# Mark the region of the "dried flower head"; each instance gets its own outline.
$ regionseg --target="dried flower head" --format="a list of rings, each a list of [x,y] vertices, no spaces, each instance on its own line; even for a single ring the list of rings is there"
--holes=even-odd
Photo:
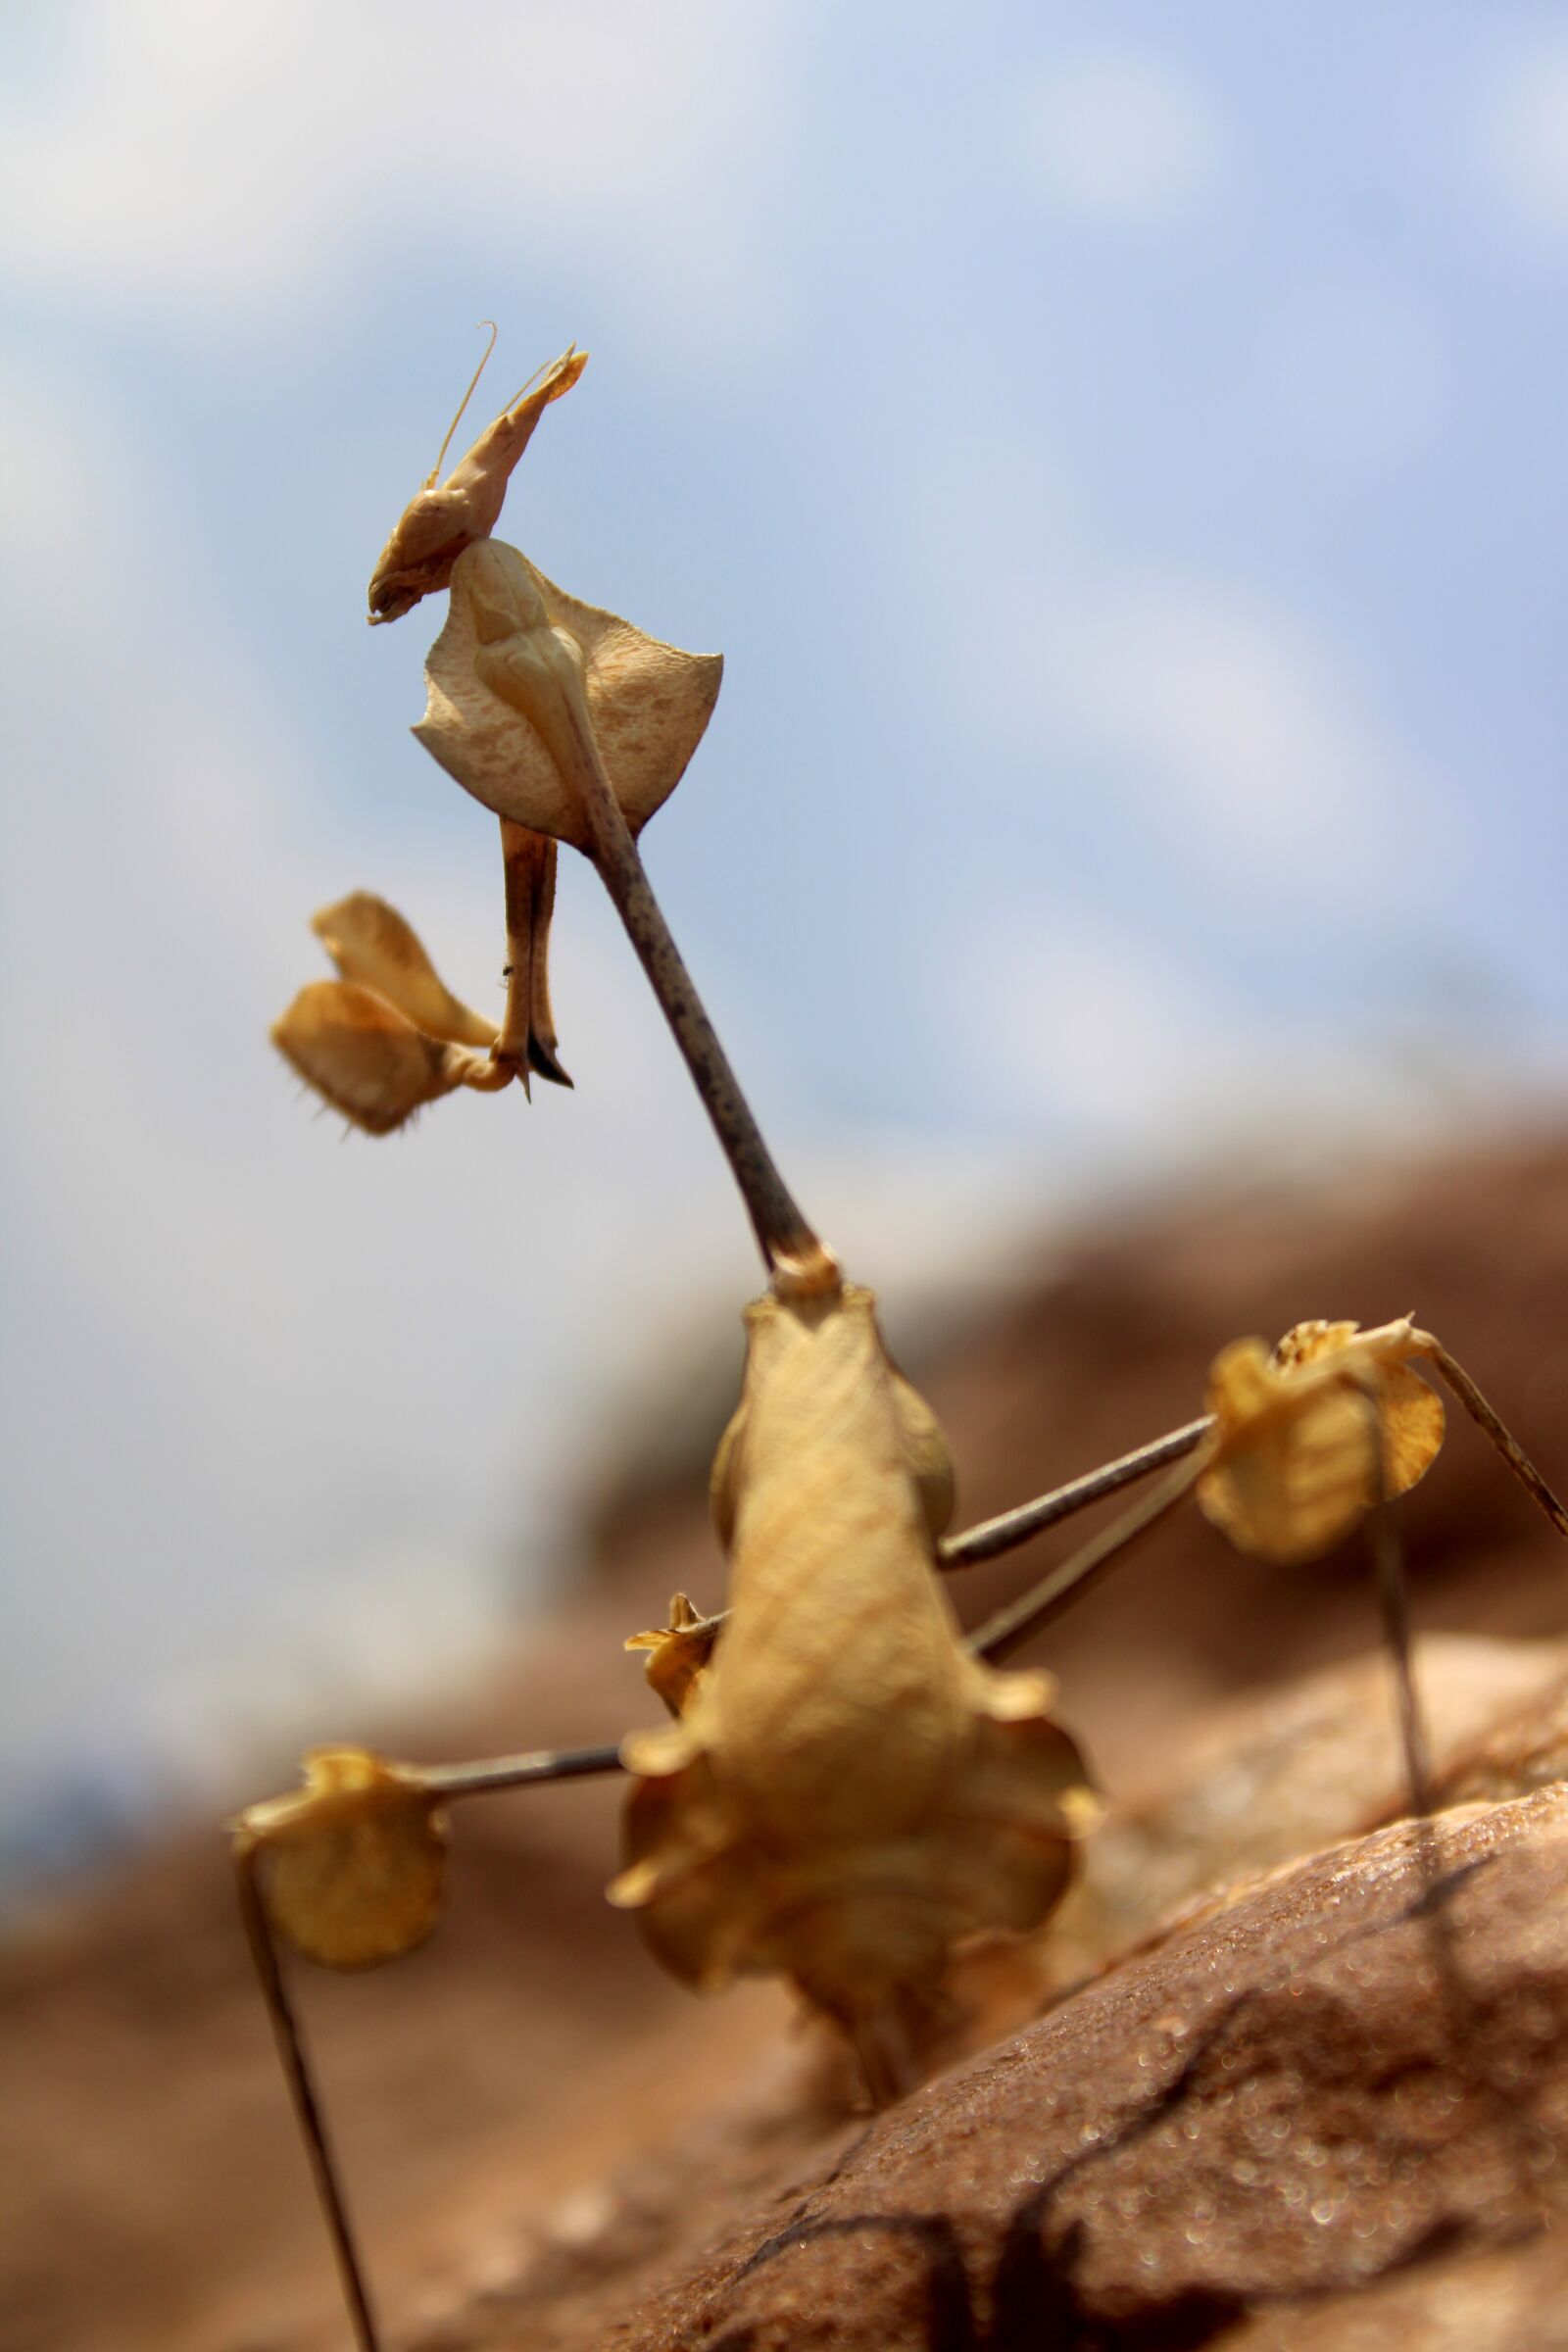
[[[361,1747],[318,1748],[303,1759],[304,1788],[292,1794],[251,1805],[232,1825],[236,1853],[251,1860],[269,1923],[297,1952],[325,1967],[347,1971],[368,1968],[399,1957],[424,1940],[439,1917],[444,1878],[447,1822],[437,1799],[414,1774]]]
[[[468,547],[489,537],[500,517],[509,481],[546,407],[573,388],[589,358],[573,347],[549,367],[493,421],[443,482],[436,484],[447,444],[429,477],[403,513],[377,562],[368,590],[370,623],[394,621],[429,593],[448,585],[455,560]],[[447,442],[464,412],[460,407]]]
[[[648,637],[624,619],[569,597],[504,542],[487,541],[469,549],[453,567],[449,617],[426,662],[427,709],[414,734],[458,782],[505,819],[590,852],[593,841],[573,780],[577,729],[591,730],[627,824],[635,835],[675,788],[707,727],[721,682],[722,657],[690,654]]]
[[[1443,1401],[1404,1360],[1420,1350],[1421,1337],[1406,1318],[1365,1333],[1352,1323],[1308,1322],[1294,1327],[1271,1352],[1260,1340],[1238,1341],[1221,1352],[1211,1369],[1207,1401],[1215,1421],[1216,1459],[1198,1481],[1197,1497],[1205,1515],[1245,1552],[1284,1565],[1309,1560],[1332,1548],[1363,1519],[1381,1494],[1401,1494],[1421,1479],[1442,1446],[1445,1429]]]

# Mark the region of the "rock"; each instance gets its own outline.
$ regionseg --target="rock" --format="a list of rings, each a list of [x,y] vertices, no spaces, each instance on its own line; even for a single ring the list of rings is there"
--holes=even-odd
[[[1526,2346],[1532,2315],[1559,2303],[1568,2334],[1568,2244],[1547,2228],[1568,2185],[1555,2151],[1568,2118],[1568,1939],[1556,1928],[1568,1860],[1568,1790],[1556,1786],[1344,1839],[1346,1830],[1398,1807],[1402,1787],[1384,1661],[1361,1660],[1231,1712],[1168,1794],[1112,1817],[1098,1841],[1059,1950],[1046,1934],[1010,1980],[977,1966],[970,1992],[1038,2008],[1070,1968],[1100,1972],[991,2054],[962,2064],[867,2130],[847,2124],[795,2073],[628,2174],[590,2230],[566,2230],[454,2334],[420,2338],[420,2352],[584,2352],[607,2343],[627,2352],[767,2352],[772,2345],[1126,2348],[1226,2342],[1370,2344],[1383,2324],[1419,2345]],[[1452,1641],[1428,1645],[1418,1661],[1439,1767],[1501,1784],[1513,1754],[1528,1786],[1562,1726],[1563,1646]]]
[[[1568,2186],[1562,2151],[1568,2114],[1568,1791],[1557,1788],[1385,1830],[1278,1874],[1098,1981],[993,2053],[930,2085],[722,2238],[643,2312],[597,2339],[620,2352],[798,2352],[816,2344],[843,2352],[1106,2351],[1226,2343],[1347,2345],[1397,2327],[1404,2352],[1462,2341],[1474,2352],[1568,2337],[1568,2242],[1548,2230]]]
[[[1301,1857],[1367,1833],[1402,1804],[1385,1667],[1367,1658],[1376,1614],[1360,1550],[1283,1575],[1238,1559],[1196,1515],[1175,1522],[1041,1643],[1070,1724],[1120,1799],[1074,1904],[1034,1950],[974,1957],[970,2056],[867,2139],[819,2042],[790,2042],[779,1997],[756,1985],[705,2006],[655,1973],[602,1894],[615,1860],[617,1790],[601,1782],[524,1793],[463,1816],[454,1854],[452,1913],[430,1948],[377,1980],[303,1980],[301,1992],[391,2344],[573,2352],[682,2338],[677,2312],[712,2318],[708,2346],[738,2352],[753,2292],[796,2292],[799,2322],[832,2329],[859,2300],[840,2236],[771,2257],[745,2282],[735,2272],[809,2196],[840,2217],[828,2173],[924,2149],[905,2192],[952,2196],[958,2268],[921,2268],[911,2234],[884,2231],[856,2257],[908,2306],[984,2344],[1009,2214],[1062,2173],[1069,2058],[1105,2067],[1072,2093],[1080,2132],[1098,2090],[1112,2133],[1137,2111],[1109,2031],[1159,1971],[1263,1965],[1265,1924],[1308,1990],[1252,1980],[1244,2012],[1171,2108],[1201,2128],[1190,2164],[1212,2188],[1229,2115],[1265,2115],[1302,2147],[1331,2102],[1315,2065],[1340,2067],[1343,2109],[1367,2135],[1435,2100],[1432,1939],[1380,1920],[1378,1890]],[[346,2336],[331,2268],[237,1931],[221,1844],[212,1825],[79,1889],[0,1946],[0,2339],[32,2352],[339,2352]],[[918,1370],[956,1446],[965,1518],[985,1516],[1192,1416],[1216,1347],[1319,1312],[1374,1319],[1412,1306],[1452,1345],[1550,1477],[1568,1462],[1568,1137],[1535,1136],[1310,1192],[1223,1182],[1023,1255],[1007,1296]],[[1365,2136],[1375,2229],[1298,2221],[1302,2249],[1362,2251],[1364,2287],[1251,2294],[1244,2220],[1287,2278],[1290,2168],[1239,2184],[1236,2207],[1201,2225],[1155,2122],[1060,2180],[1015,2264],[1056,2280],[1057,2341],[1233,2342],[1312,2347],[1564,2342],[1561,2237],[1527,2209],[1442,2246],[1422,2230],[1457,2207],[1445,2109],[1431,2127],[1433,2191],[1415,2132],[1409,2227],[1394,2230],[1374,2160],[1397,2138]],[[1419,1625],[1532,1641],[1427,1645],[1421,1681],[1441,1722],[1440,1794],[1498,1801],[1568,1764],[1564,1553],[1459,1414],[1441,1461],[1400,1509]],[[494,1680],[443,1724],[320,1724],[418,1756],[598,1741],[659,1717],[620,1642],[681,1585],[711,1605],[722,1596],[702,1474],[728,1403],[702,1406],[681,1480],[629,1481],[610,1495],[592,1575],[500,1649]],[[1532,1907],[1499,1921],[1481,2048],[1531,2057],[1520,2022],[1537,1993],[1554,2003],[1560,1887],[1523,1838],[1455,1892],[1467,1930],[1494,1889]],[[1079,1530],[960,1581],[972,1616],[1019,1591]],[[1358,1908],[1379,2009],[1359,2021],[1349,1951],[1331,1943]],[[1394,1976],[1391,1951],[1407,1972],[1409,2065],[1388,2076]],[[1278,2053],[1292,2019],[1315,2026],[1295,2116]],[[1489,2179],[1499,2170],[1484,2097],[1459,2086]],[[254,1784],[212,1791],[210,1823],[291,1769],[281,1758]],[[1409,1889],[1410,1854],[1394,1833],[1363,1850]],[[1168,2308],[1141,2274],[1143,2213]],[[956,2132],[945,2189],[930,2117]],[[1116,2317],[1116,2263],[1145,2301]],[[1555,2100],[1554,2048],[1540,2045],[1542,2095]],[[1290,1883],[1304,1905],[1290,1932],[1277,1906]],[[1183,1980],[1196,2013],[1213,1992],[1200,1973]],[[1312,1944],[1307,1881],[1331,1944]],[[1111,2182],[1134,2202],[1118,2237]],[[1069,2291],[1093,2320],[1060,2319]],[[979,2037],[1015,2036],[982,2060]]]

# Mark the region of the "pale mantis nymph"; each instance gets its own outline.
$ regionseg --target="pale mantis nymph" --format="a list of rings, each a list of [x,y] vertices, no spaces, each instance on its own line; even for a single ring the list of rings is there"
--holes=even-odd
[[[750,1309],[744,1394],[713,1464],[714,1517],[733,1574],[729,1614],[704,1620],[678,1595],[668,1627],[634,1639],[674,1720],[609,1748],[435,1769],[393,1764],[352,1748],[318,1751],[299,1793],[248,1809],[235,1828],[242,1905],[328,2216],[361,2346],[375,2344],[374,2325],[273,1939],[334,1967],[368,1967],[414,1947],[438,1914],[448,1807],[464,1796],[549,1779],[624,1769],[632,1778],[623,1867],[610,1889],[667,1968],[702,1988],[746,1973],[779,1974],[849,2034],[873,2097],[891,2100],[916,2078],[921,2021],[939,2002],[954,1950],[975,1935],[1034,1931],[1057,1903],[1098,1807],[1078,1749],[1053,1719],[1050,1677],[995,1668],[1066,1599],[1191,1495],[1245,1547],[1277,1559],[1312,1556],[1369,1516],[1387,1564],[1391,1497],[1422,1474],[1442,1439],[1442,1409],[1410,1362],[1442,1370],[1564,1533],[1568,1519],[1449,1357],[1407,1321],[1363,1336],[1348,1325],[1299,1326],[1274,1355],[1244,1343],[1215,1365],[1208,1413],[1120,1461],[987,1525],[952,1537],[953,1465],[933,1415],[887,1357],[870,1294],[848,1281],[786,1186],[676,948],[644,870],[636,836],[680,780],[719,690],[718,659],[685,654],[564,593],[492,533],[510,472],[547,405],[577,381],[586,356],[572,352],[499,419],[442,488],[426,485],[400,521],[371,582],[372,618],[391,619],[445,584],[451,610],[429,660],[421,742],[503,823],[512,993],[499,1030],[451,997],[407,923],[362,892],[316,918],[342,976],[304,990],[273,1034],[298,1070],[347,1116],[379,1133],[453,1091],[497,1092],[531,1069],[561,1079],[543,969],[557,843],[577,848],[604,881],[680,1047],[750,1216],[769,1287]],[[943,1581],[1159,1468],[1167,1474],[1135,1508],[967,1641]],[[1406,1676],[1407,1749],[1417,1802],[1424,1801],[1423,1744]],[[1396,1578],[1384,1579],[1400,1641]]]

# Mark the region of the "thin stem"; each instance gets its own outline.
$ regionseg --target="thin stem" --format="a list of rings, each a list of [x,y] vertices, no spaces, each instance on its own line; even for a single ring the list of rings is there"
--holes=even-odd
[[[327,2226],[358,2352],[378,2352],[380,2343],[337,2169],[298,2023],[287,1990],[278,1955],[256,1880],[254,1848],[239,1845],[234,1854],[238,1900],[246,1933],[318,2199]]]
[[[607,1774],[622,1770],[618,1744],[575,1750],[540,1751],[448,1766],[400,1768],[407,1777],[447,1799],[548,1782]]]
[[[634,840],[611,785],[591,725],[574,706],[569,713],[578,756],[574,765],[593,845],[593,861],[618,912],[683,1055],[742,1195],[763,1257],[776,1288],[792,1295],[832,1294],[841,1282],[837,1263],[806,1220],[776,1166],[654,895]]]
[[[1432,1335],[1420,1331],[1414,1335],[1417,1352],[1427,1358],[1501,1455],[1511,1472],[1561,1535],[1568,1539],[1568,1513],[1464,1369]]]
[[[1184,1502],[1212,1459],[1206,1447],[1196,1461],[1187,1462],[1106,1529],[1102,1530],[1031,1591],[987,1620],[967,1641],[970,1651],[990,1661],[1009,1654],[1060,1612],[1074,1596]]]
[[[1212,1428],[1212,1416],[1204,1416],[1021,1506],[981,1523],[945,1542],[939,1548],[939,1566],[947,1571],[961,1570],[998,1557],[1070,1516],[1194,1450]]]

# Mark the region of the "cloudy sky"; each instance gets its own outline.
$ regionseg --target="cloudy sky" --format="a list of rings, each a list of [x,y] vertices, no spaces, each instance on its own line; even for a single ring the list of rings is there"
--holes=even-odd
[[[1498,1071],[1536,1085],[1560,1066],[1568,989],[1561,940],[1568,49],[1561,9],[1518,0],[1328,0],[1291,12],[1241,0],[899,1],[487,0],[66,0],[4,12],[0,153],[11,749],[5,817],[7,1222],[4,1767],[14,1828],[242,1733],[286,1673],[295,1712],[326,1734],[412,1664],[461,1652],[509,1580],[549,1569],[601,1388],[755,1287],[743,1226],[674,1058],[587,869],[563,872],[555,999],[575,1096],[455,1100],[380,1147],[316,1119],[263,1041],[268,1020],[320,964],[310,909],[359,885],[401,905],[459,990],[496,1006],[502,947],[494,829],[408,737],[438,609],[367,632],[364,583],[395,513],[426,472],[490,317],[502,339],[476,416],[572,338],[594,356],[524,460],[504,528],[564,584],[728,665],[710,738],[646,845],[657,884],[787,1167],[858,1272],[892,1285],[992,1199],[1069,1196],[1075,1171],[1128,1168],[1298,1104],[1325,1122]]]

